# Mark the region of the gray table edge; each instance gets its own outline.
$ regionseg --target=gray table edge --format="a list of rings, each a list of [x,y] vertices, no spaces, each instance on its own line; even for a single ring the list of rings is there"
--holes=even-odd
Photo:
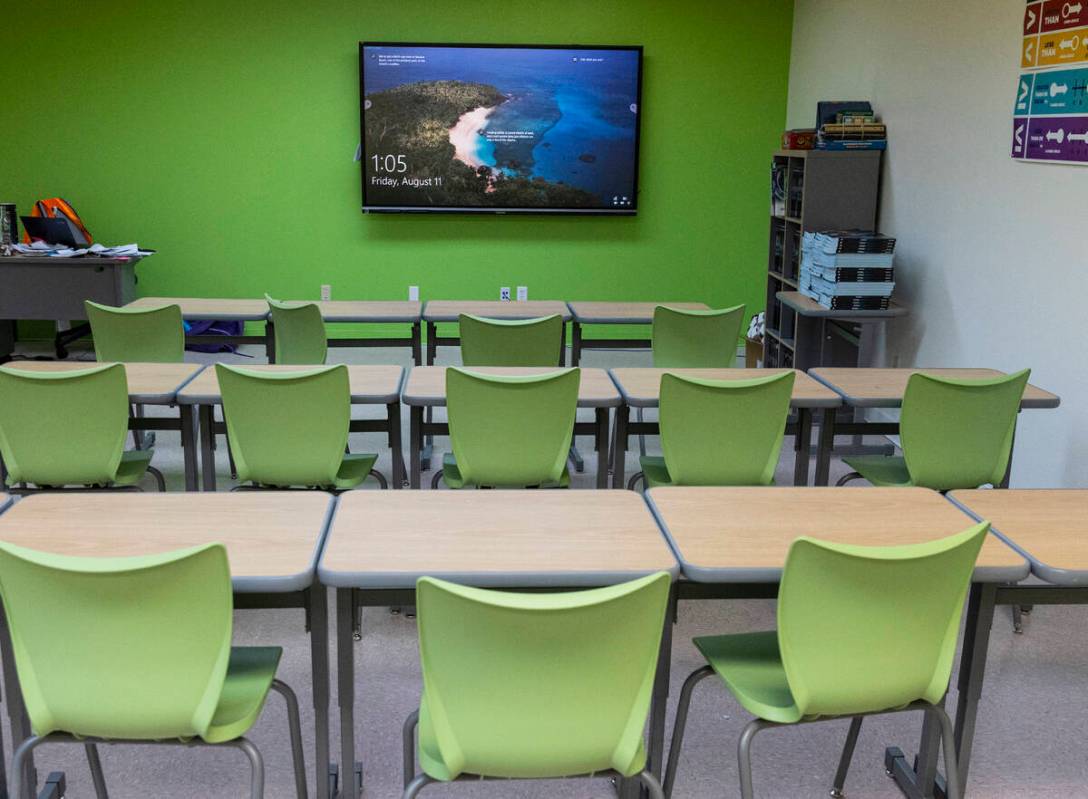
[[[840,396],[844,404],[851,407],[864,408],[896,408],[901,407],[903,401],[890,399],[863,399],[854,397],[835,385],[829,380],[816,373],[818,367],[808,371],[809,376],[816,380]],[[1060,406],[1061,398],[1054,394],[1054,399],[1023,399],[1020,406],[1022,410],[1037,409],[1054,409]],[[925,372],[925,366],[918,369]]]
[[[469,586],[485,588],[591,588],[617,584],[653,574],[656,570],[621,570],[532,572],[528,571],[463,572],[457,571],[395,572],[367,572],[333,571],[319,563],[317,572],[320,583],[332,588],[347,588],[367,590],[397,590],[414,589],[418,578],[427,576]],[[675,561],[672,566],[661,570],[667,572],[674,583],[679,576],[681,567]]]

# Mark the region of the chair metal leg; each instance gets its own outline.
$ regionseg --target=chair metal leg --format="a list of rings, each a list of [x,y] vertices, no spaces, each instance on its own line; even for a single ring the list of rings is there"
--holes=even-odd
[[[945,774],[946,780],[945,795],[946,799],[962,799],[962,794],[960,788],[960,778],[952,722],[943,707],[935,705],[926,708],[927,714],[931,714],[936,717],[939,723],[945,764]]]
[[[834,779],[833,786],[829,795],[835,799],[842,799],[844,786],[849,767],[853,756],[858,736],[862,725],[863,717],[857,716],[852,718],[840,760]]]
[[[646,456],[645,434],[639,434],[639,446],[640,456]],[[640,423],[644,421],[644,407],[636,407],[636,420]]]
[[[415,744],[414,735],[420,712],[416,710],[408,716],[403,726],[402,734],[403,754],[403,779],[404,789],[408,788],[415,772]]]
[[[645,488],[645,479],[644,472],[641,471],[636,473],[628,480],[627,487],[628,490],[634,490],[635,487],[640,480],[642,481]]]
[[[738,743],[738,756],[739,776],[742,799],[754,799],[752,780],[751,753],[751,744],[756,734],[761,730],[772,725],[761,719],[754,719],[744,728]]]
[[[153,476],[156,482],[159,492],[165,492],[166,490],[164,475],[157,469],[148,465],[147,472]]]
[[[258,749],[252,742],[245,738],[238,738],[229,744],[243,751],[251,763],[251,786],[250,795],[251,799],[264,799],[264,790],[265,776],[263,759]]]
[[[647,790],[650,799],[665,799],[665,795],[661,786],[656,778],[648,771],[643,771],[638,776],[643,785]]]
[[[35,748],[45,740],[41,737],[35,736],[30,736],[23,741],[21,745],[16,748],[13,754],[12,769],[12,789],[11,796],[15,799],[24,799],[28,787],[32,790],[34,786],[26,786],[24,782],[28,776],[27,760]]]
[[[436,781],[424,774],[420,774],[404,790],[402,799],[415,799],[424,787]]]
[[[431,489],[437,489],[440,481],[442,480],[443,475],[443,471],[440,469],[436,469],[436,470],[432,477],[431,482]]]
[[[307,799],[307,782],[304,757],[298,699],[293,690],[285,683],[277,679],[272,682],[271,688],[283,696],[287,707],[289,731],[292,751],[293,766],[297,799]]]
[[[100,759],[96,744],[87,742],[85,745],[85,749],[95,791],[96,799],[108,799],[108,794]]]
[[[665,774],[663,792],[666,797],[671,797],[673,788],[690,705],[692,692],[696,684],[715,673],[710,666],[705,666],[691,673],[683,684],[678,703]]]
[[[387,480],[384,475],[380,472],[376,470],[370,470],[369,475],[374,477],[378,482],[381,489],[388,489],[388,484]]]
[[[851,472],[839,479],[836,484],[836,487],[841,487],[854,480],[863,478],[861,474],[857,472]]]
[[[1011,608],[1014,633],[1019,634],[1023,634],[1023,609],[1018,605],[1013,604]]]

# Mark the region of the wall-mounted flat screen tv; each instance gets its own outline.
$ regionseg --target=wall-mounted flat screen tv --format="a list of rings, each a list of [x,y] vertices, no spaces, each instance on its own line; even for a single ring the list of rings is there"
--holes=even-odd
[[[637,187],[642,47],[450,45],[361,42],[360,51],[363,210],[367,212],[449,212],[634,214],[637,208]]]

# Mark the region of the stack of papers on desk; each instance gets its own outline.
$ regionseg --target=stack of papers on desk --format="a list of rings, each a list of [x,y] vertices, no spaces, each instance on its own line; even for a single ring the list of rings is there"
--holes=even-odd
[[[30,244],[15,243],[11,245],[13,252],[21,255],[44,256],[63,258],[86,256],[107,258],[142,257],[154,254],[155,250],[142,250],[136,243],[109,247],[97,243],[85,248],[75,249],[62,245],[47,244],[39,240]]]

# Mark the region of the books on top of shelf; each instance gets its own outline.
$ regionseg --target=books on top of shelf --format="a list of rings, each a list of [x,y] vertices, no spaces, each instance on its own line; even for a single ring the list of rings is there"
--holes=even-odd
[[[850,150],[885,150],[887,142],[887,128],[876,116],[869,102],[862,101],[842,102],[825,102],[818,103],[816,149],[839,151]]]

